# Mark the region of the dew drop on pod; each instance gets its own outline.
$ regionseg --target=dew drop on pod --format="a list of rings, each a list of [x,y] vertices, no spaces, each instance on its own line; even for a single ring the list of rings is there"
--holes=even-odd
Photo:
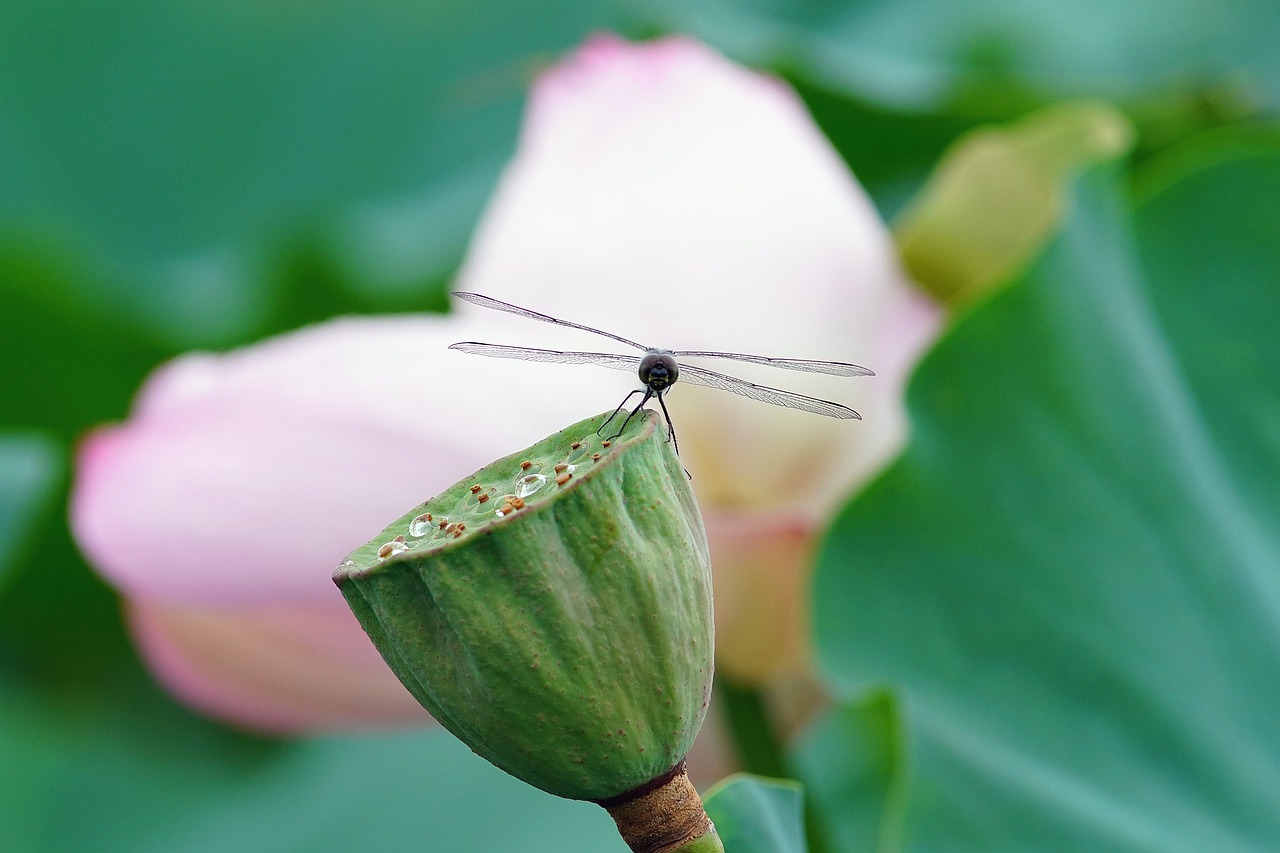
[[[405,686],[440,723],[495,766],[551,794],[599,803],[609,811],[632,850],[658,853],[724,850],[684,769],[684,761],[707,711],[713,672],[712,590],[707,541],[689,482],[656,414],[648,413],[613,441],[596,434],[604,415],[575,424],[522,452],[496,461],[413,509],[351,555],[335,573],[335,581],[377,648]]]

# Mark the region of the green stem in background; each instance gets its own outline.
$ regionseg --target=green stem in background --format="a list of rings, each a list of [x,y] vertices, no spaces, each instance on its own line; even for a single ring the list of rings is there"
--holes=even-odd
[[[783,748],[770,722],[763,691],[735,683],[718,673],[715,682],[715,690],[739,761],[744,771],[757,775],[776,778],[788,778],[787,764]]]
[[[735,683],[721,675],[717,675],[715,686],[718,704],[723,714],[739,762],[745,772],[773,778],[793,778],[783,746],[770,720],[763,690]],[[805,827],[809,853],[829,853],[834,849],[827,839],[827,834],[816,814],[811,798],[805,797]]]

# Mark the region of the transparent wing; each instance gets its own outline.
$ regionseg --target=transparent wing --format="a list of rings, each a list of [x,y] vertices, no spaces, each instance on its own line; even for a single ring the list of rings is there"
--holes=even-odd
[[[841,419],[862,419],[857,412],[843,405],[782,390],[754,384],[734,377],[697,367],[680,364],[678,381],[717,388],[759,401]]]
[[[593,333],[642,350],[648,350],[649,348],[628,339],[594,328],[559,319],[476,293],[455,291],[452,295],[467,302],[483,307],[501,311],[526,318]]]
[[[727,359],[799,371],[849,377],[854,376],[871,376],[875,373],[867,368],[855,364],[840,362],[782,358],[773,358],[746,354],[722,352],[683,351],[675,351],[676,358],[687,357],[712,358]]]
[[[588,352],[561,351],[475,342],[460,342],[450,345],[449,349],[490,357],[513,359],[536,362],[568,364],[593,364],[616,369],[634,371],[638,370],[640,360],[638,356]]]

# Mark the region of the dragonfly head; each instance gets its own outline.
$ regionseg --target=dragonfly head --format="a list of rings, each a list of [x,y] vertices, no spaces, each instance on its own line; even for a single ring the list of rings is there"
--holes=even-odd
[[[669,351],[657,350],[650,350],[642,357],[639,367],[639,378],[645,386],[657,392],[663,391],[677,380],[679,373],[679,369],[673,354]]]

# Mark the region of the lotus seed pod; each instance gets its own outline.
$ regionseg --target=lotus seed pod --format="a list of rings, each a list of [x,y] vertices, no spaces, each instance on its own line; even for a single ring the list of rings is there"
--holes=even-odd
[[[349,556],[333,577],[363,626],[403,684],[441,724],[496,766],[554,795],[599,802],[610,810],[633,850],[669,851],[693,842],[719,844],[682,766],[707,711],[713,672],[712,596],[707,541],[688,479],[655,413],[648,413],[611,441],[596,434],[604,415],[575,424],[522,452],[496,461],[409,512]],[[654,811],[674,810],[676,827],[654,829]]]

